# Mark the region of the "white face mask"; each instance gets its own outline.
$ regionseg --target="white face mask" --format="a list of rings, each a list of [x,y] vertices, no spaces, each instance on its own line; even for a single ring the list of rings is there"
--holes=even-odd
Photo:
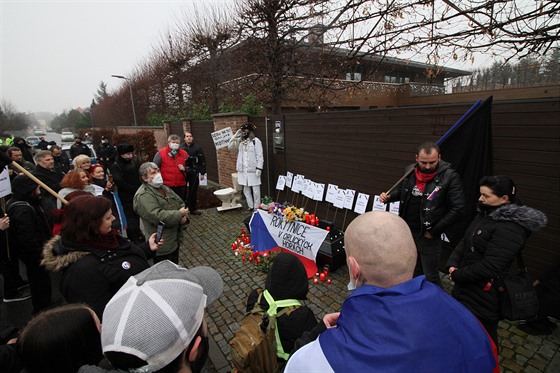
[[[157,173],[151,180],[149,183],[151,185],[156,188],[160,188],[163,184],[163,179],[161,173]]]
[[[352,291],[356,289],[356,285],[352,282],[352,279],[350,279],[349,284],[348,282],[347,289],[350,291]]]
[[[352,275],[353,274],[349,273],[349,278],[350,276],[349,282],[347,286],[348,290],[351,291],[355,290],[357,288],[356,283],[353,282]],[[359,278],[358,279],[359,281]]]
[[[170,143],[169,146],[171,150],[178,150],[179,148],[179,144],[174,143]]]

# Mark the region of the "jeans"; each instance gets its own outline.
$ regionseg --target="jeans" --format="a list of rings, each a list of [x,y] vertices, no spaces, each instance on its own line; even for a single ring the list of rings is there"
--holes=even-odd
[[[438,236],[431,239],[425,238],[423,234],[418,232],[413,232],[413,236],[416,244],[418,254],[417,263],[414,272],[414,277],[424,274],[427,280],[441,287],[441,281],[439,275],[439,260],[441,252],[441,238]]]

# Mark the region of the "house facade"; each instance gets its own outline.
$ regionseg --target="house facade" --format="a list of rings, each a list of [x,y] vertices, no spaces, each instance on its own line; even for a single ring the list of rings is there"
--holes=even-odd
[[[268,103],[272,101],[274,93],[280,95],[282,112],[308,112],[367,109],[396,106],[402,96],[443,94],[445,90],[444,84],[446,79],[469,75],[469,72],[440,66],[428,66],[423,63],[390,57],[354,53],[350,50],[331,47],[316,41],[312,42],[301,42],[279,48],[277,58],[282,60],[275,64],[263,60],[267,54],[258,52],[268,47],[260,40],[247,40],[211,59],[205,60],[193,68],[194,74],[190,74],[186,80],[194,102],[208,102],[216,104],[229,100],[234,107],[239,107],[245,96],[253,95],[258,102]],[[274,66],[282,70],[274,72]]]

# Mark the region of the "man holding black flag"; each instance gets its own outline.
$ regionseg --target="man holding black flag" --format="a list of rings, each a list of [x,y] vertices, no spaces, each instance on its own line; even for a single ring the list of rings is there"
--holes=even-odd
[[[412,232],[418,251],[418,259],[414,276],[425,274],[428,281],[441,286],[441,281],[439,275],[439,258],[441,251],[441,234],[461,220],[464,214],[465,201],[462,183],[458,174],[452,169],[450,164],[442,160],[438,144],[427,142],[419,145],[416,157],[416,163],[409,165],[404,172],[406,176],[398,188],[389,193],[381,193],[379,200],[383,203],[394,201],[400,201],[399,215],[405,220]]]
[[[190,211],[190,215],[199,215],[202,213],[197,210],[197,191],[201,180],[204,180],[206,172],[206,166],[205,157],[201,147],[193,142],[193,135],[189,132],[185,132],[184,138],[185,142],[180,147],[188,153],[186,174],[186,178],[188,185],[188,191],[185,200],[185,202]]]

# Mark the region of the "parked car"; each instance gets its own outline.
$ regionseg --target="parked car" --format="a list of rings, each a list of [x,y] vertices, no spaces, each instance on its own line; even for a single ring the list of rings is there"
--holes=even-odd
[[[73,160],[70,155],[70,147],[74,144],[72,143],[65,143],[61,145],[61,147],[62,151],[66,154],[69,160],[71,168],[72,168],[72,160]],[[91,152],[91,164],[95,164],[96,162],[96,152],[94,147],[93,144],[86,144],[89,148]]]
[[[39,143],[40,141],[39,137],[35,136],[28,136],[26,139],[27,144],[32,147],[36,147]]]
[[[61,137],[61,142],[73,142],[74,140],[74,134],[71,132],[62,132]]]

